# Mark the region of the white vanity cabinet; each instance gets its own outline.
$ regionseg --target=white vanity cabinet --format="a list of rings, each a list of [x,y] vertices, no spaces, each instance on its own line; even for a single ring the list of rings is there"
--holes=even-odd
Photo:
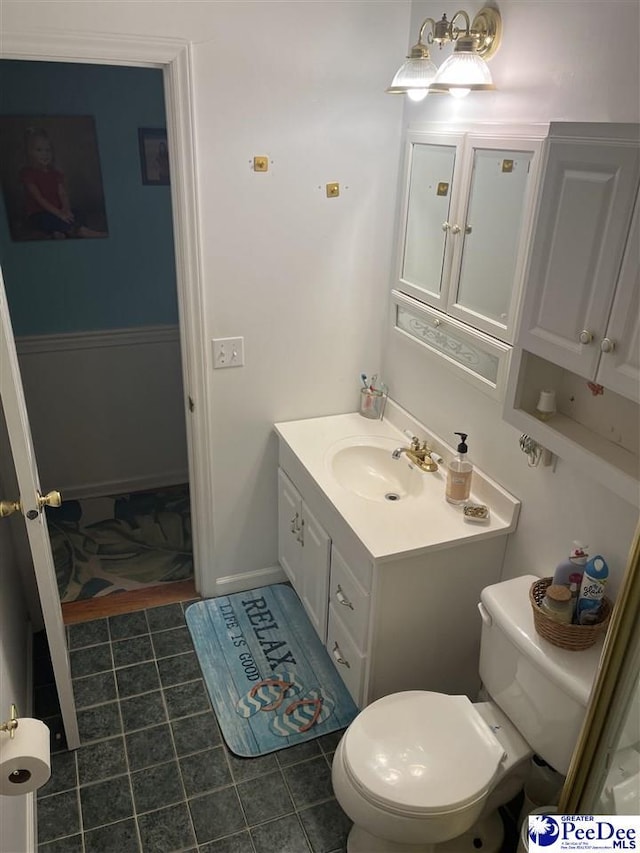
[[[512,342],[534,206],[538,169],[543,143],[539,129],[493,125],[466,133],[447,133],[432,129],[424,131],[410,130],[407,135],[405,182],[401,216],[396,289],[502,341]]]
[[[331,544],[330,538],[303,500],[295,487],[283,471],[278,470],[278,541],[279,561],[302,602],[309,618],[322,641],[326,639],[330,553]]]
[[[638,400],[640,383],[638,356],[639,331],[638,304],[639,213],[632,217],[640,180],[639,125],[589,125],[560,123],[552,125],[528,273],[522,316],[517,343],[525,350],[632,399]]]
[[[351,494],[335,483],[326,461],[326,450],[369,433],[402,444],[404,434],[381,421],[369,421],[354,414],[276,424],[280,440],[279,463],[279,519],[281,564],[296,589],[341,678],[360,707],[392,691],[424,689],[474,696],[479,688],[478,661],[481,619],[476,608],[482,588],[499,580],[508,533],[515,528],[519,504],[512,496],[490,485],[478,473],[478,497],[493,507],[489,526],[464,524],[460,511],[444,501],[444,482],[440,473],[415,475],[435,478],[427,482],[437,502],[429,511],[429,501],[379,502]],[[329,560],[306,560],[307,525],[310,518],[330,541]],[[297,542],[296,512],[302,523],[304,546]],[[323,612],[327,618],[326,641],[320,629]],[[393,401],[387,401],[389,411],[399,409]]]

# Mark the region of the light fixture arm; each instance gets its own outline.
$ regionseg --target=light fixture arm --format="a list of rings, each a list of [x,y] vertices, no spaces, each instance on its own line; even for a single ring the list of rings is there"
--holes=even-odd
[[[451,40],[457,40],[460,34],[469,35],[471,28],[471,24],[469,16],[465,10],[459,10],[454,14],[450,24]],[[460,30],[455,24],[457,17],[463,17],[465,21],[466,25],[464,30]]]
[[[485,60],[493,56],[499,47],[502,29],[500,16],[497,10],[485,6],[471,21],[467,12],[462,9],[457,11],[449,22],[445,13],[439,21],[433,25],[433,35],[430,41],[438,44],[440,48],[450,42],[456,42],[460,39],[471,39],[477,53]],[[460,28],[455,22],[460,18],[464,20],[464,28]]]
[[[434,34],[436,24],[433,18],[428,17],[423,22],[420,29],[418,42],[410,49],[410,52],[407,58],[412,59],[428,58],[430,54],[426,44],[432,44],[434,40],[433,36]],[[430,25],[430,31],[427,35],[425,41],[423,39],[427,25]]]

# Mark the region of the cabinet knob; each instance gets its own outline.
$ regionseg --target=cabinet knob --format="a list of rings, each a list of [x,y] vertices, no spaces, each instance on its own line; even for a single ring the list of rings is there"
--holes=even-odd
[[[461,229],[459,225],[453,225],[451,228],[451,232],[454,234],[459,234],[461,231]]]
[[[344,594],[342,590],[340,585],[338,585],[335,593],[337,599],[340,604],[353,610],[354,609],[353,605],[349,600]]]
[[[600,348],[603,353],[612,353],[615,349],[615,342],[607,337],[602,339]]]
[[[342,657],[342,653],[339,647],[337,642],[335,642],[332,652],[334,658],[338,664],[345,666],[350,669],[350,664],[346,659]]]
[[[446,221],[442,223],[442,230],[446,232],[450,230],[451,228],[450,222]]]
[[[583,344],[590,344],[593,340],[593,335],[589,330],[583,329],[579,335],[579,342]]]
[[[441,321],[438,319],[434,319],[433,324],[434,327],[436,328],[440,326],[441,325]]]

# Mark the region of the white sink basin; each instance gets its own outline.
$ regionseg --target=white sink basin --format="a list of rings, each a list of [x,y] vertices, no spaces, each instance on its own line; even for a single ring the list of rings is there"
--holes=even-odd
[[[398,460],[392,457],[392,451],[399,446],[397,439],[366,436],[353,436],[334,443],[327,452],[326,460],[329,471],[338,483],[345,489],[361,497],[375,501],[401,501],[408,498],[420,496],[423,492],[425,474],[412,465],[404,454]]]

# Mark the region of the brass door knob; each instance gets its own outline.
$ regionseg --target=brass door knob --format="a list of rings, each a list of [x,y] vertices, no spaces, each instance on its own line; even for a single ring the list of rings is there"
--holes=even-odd
[[[56,490],[53,490],[44,495],[38,494],[38,504],[41,509],[45,506],[56,507],[60,507],[62,502],[62,497],[60,492]]]
[[[19,500],[15,501],[5,500],[0,500],[0,518],[8,517],[12,514],[21,510],[21,505]]]

